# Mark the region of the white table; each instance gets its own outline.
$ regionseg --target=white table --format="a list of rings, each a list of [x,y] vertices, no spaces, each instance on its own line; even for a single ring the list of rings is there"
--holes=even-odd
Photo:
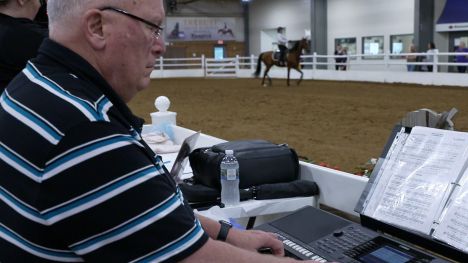
[[[313,197],[299,197],[278,199],[258,200],[251,200],[239,202],[239,205],[221,208],[218,206],[213,206],[207,210],[199,211],[195,210],[195,212],[215,220],[233,220],[245,227],[252,227],[275,219],[283,216],[305,206],[313,206],[318,207],[318,197],[311,196]],[[178,153],[170,153],[168,154],[160,154],[162,157],[166,167],[170,171]],[[188,161],[181,179],[189,178],[193,176],[192,170]]]
[[[283,216],[305,206],[313,206],[317,207],[317,198],[313,196],[309,197],[299,197],[278,199],[258,200],[249,200],[240,202],[239,205],[221,208],[218,206],[214,206],[207,210],[195,212],[215,220],[233,220],[242,225],[249,228],[263,223],[268,222]],[[256,220],[252,222],[252,218],[256,218]]]

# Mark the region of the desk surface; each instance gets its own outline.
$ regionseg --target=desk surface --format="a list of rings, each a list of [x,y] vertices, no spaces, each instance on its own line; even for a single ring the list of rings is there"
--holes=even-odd
[[[316,198],[312,196],[310,197],[299,197],[278,199],[260,200],[251,200],[240,202],[239,205],[221,208],[218,206],[214,206],[207,210],[196,212],[202,215],[216,220],[234,218],[254,217],[257,216],[271,215],[283,213],[292,212],[305,206],[316,206]]]

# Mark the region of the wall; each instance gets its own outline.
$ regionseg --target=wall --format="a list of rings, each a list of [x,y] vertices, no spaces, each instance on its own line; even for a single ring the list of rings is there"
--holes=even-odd
[[[440,52],[448,52],[449,50],[449,33],[447,32],[434,32],[434,42],[437,48]],[[435,4],[434,8],[435,12],[434,17],[434,24],[436,25],[437,21],[439,18],[442,12],[446,2],[446,0],[435,0]],[[440,62],[448,62],[448,58],[447,56],[444,56],[440,57]],[[440,70],[445,71],[447,71],[447,66],[442,66],[441,65]]]
[[[286,27],[286,37],[290,40],[297,40],[303,38],[306,30],[310,30],[311,23],[310,16],[310,0],[255,0],[250,3],[249,17],[250,17],[249,33],[250,41],[250,53],[257,54],[267,50],[261,50],[261,30],[272,30],[280,26]],[[272,45],[264,45],[266,48]]]
[[[204,54],[208,58],[214,58],[213,48],[216,42],[210,41],[190,41],[188,42],[173,42],[168,45],[166,53],[163,57],[170,58],[182,58],[199,57]],[[236,57],[236,55],[243,56],[244,52],[244,42],[228,41],[224,41],[225,49],[225,57]],[[173,51],[176,50],[176,52]]]
[[[204,17],[227,16],[233,16],[242,17],[243,11],[240,0],[202,0],[196,1],[186,4],[181,4],[181,2],[189,2],[185,0],[178,0],[177,10],[171,11],[166,6],[167,16],[200,16]]]
[[[234,57],[237,55],[244,55],[245,50],[244,39],[244,26],[243,9],[240,0],[202,0],[191,2],[187,4],[181,4],[184,2],[189,2],[185,0],[183,1],[176,1],[178,2],[176,10],[172,10],[166,5],[167,17],[176,17],[180,18],[187,17],[225,17],[234,18],[236,28],[232,28],[236,35],[236,41],[226,40],[224,42],[226,49],[226,56],[230,57]],[[183,41],[173,40],[166,38],[166,53],[163,57],[173,58],[177,57],[182,58],[199,57],[204,54],[207,57],[213,57],[213,46],[217,44],[217,40],[207,41]],[[171,31],[171,28],[166,29]]]
[[[390,35],[399,34],[413,34],[414,28],[415,0],[394,0],[390,1],[376,0],[327,0],[327,14],[328,32],[327,43],[328,54],[332,54],[334,50],[334,38],[356,37],[358,54],[362,48],[362,36],[369,36],[384,35],[384,52],[389,50]],[[267,35],[275,30],[277,26],[285,26],[287,38],[293,40],[303,38],[306,29],[310,29],[311,23],[311,0],[252,0],[249,5],[249,37],[250,53],[257,55],[261,52],[272,49],[271,43],[262,43],[262,36],[270,41],[274,38],[274,34]],[[173,12],[168,12],[168,16],[180,16],[235,17],[239,24],[243,22],[243,10],[240,0],[201,0],[184,5],[178,4],[178,9]],[[434,41],[440,52],[448,52],[448,46],[449,34],[434,32]],[[432,0],[435,4],[434,24],[436,22],[447,0]],[[211,43],[202,49],[211,51]],[[246,47],[236,47],[236,50],[242,49]],[[191,43],[185,45],[190,48]],[[194,52],[188,52],[189,56]],[[179,46],[183,44],[173,44]],[[239,52],[240,56],[244,54]]]
[[[405,34],[413,34],[414,20],[414,9],[415,5],[414,0],[394,0],[390,1],[374,0],[328,0],[327,22],[328,24],[328,54],[334,53],[334,38],[356,37],[357,53],[362,53],[362,37],[367,36],[384,36],[384,52],[390,50],[390,35]]]

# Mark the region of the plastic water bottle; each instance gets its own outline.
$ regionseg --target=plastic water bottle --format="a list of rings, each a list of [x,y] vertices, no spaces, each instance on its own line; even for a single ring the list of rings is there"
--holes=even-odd
[[[239,164],[237,160],[233,154],[233,150],[225,150],[225,157],[222,159],[220,167],[221,183],[222,188],[221,189],[221,202],[226,206],[233,206],[238,204],[240,200],[239,187]]]

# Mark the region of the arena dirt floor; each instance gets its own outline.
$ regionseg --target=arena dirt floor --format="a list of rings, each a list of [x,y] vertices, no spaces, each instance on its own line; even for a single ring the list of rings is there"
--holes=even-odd
[[[265,139],[278,143],[287,143],[297,151],[299,155],[307,158],[318,164],[322,162],[347,172],[354,173],[371,158],[379,156],[394,125],[402,119],[407,112],[423,108],[428,108],[438,112],[449,111],[453,106],[459,110],[453,119],[456,130],[468,131],[468,88],[423,86],[419,85],[324,81],[304,80],[300,86],[287,87],[284,80],[273,79],[273,87],[261,87],[259,79],[222,79],[185,78],[181,79],[163,79],[153,80],[150,87],[138,95],[130,104],[131,109],[139,116],[144,117],[147,123],[151,122],[149,113],[154,111],[154,99],[163,94],[171,100],[170,110],[177,112],[177,121],[178,125],[228,140],[245,139]]]

